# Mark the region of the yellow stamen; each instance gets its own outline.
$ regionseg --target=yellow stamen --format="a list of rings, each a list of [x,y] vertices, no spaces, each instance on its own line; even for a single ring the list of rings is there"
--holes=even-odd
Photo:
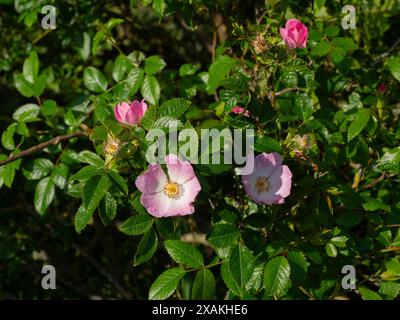
[[[173,198],[179,197],[180,193],[180,189],[178,184],[174,182],[170,181],[171,182],[167,182],[164,187],[164,192],[168,197]]]
[[[258,193],[265,192],[267,192],[269,190],[270,184],[267,178],[263,176],[262,176],[258,178],[255,184],[255,188],[257,189]]]

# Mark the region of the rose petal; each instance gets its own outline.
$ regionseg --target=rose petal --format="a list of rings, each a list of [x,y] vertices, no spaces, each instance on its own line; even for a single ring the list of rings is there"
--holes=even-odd
[[[159,164],[150,164],[148,168],[142,175],[138,176],[135,182],[137,188],[143,193],[154,193],[161,192],[168,180],[167,176],[162,168]]]
[[[183,184],[193,178],[195,175],[192,165],[187,161],[182,160],[177,156],[173,154],[170,154],[165,157],[165,163],[166,163],[170,180],[176,182],[180,184]]]

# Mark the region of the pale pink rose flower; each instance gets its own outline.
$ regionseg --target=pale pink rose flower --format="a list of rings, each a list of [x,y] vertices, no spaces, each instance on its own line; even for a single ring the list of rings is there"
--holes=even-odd
[[[296,19],[289,19],[286,23],[285,28],[280,28],[280,33],[284,41],[288,48],[292,49],[299,48],[305,48],[308,36],[308,30],[306,26]]]
[[[278,153],[272,152],[274,153],[263,153],[256,156],[254,170],[252,174],[242,176],[242,182],[246,192],[252,200],[259,204],[280,204],[284,203],[284,199],[290,195],[292,174],[290,170],[286,165],[282,165],[282,158]]]
[[[168,172],[167,175],[159,164],[150,164],[147,170],[142,175],[138,176],[135,183],[137,188],[142,192],[140,201],[150,214],[158,218],[164,217],[179,216],[191,214],[195,211],[193,204],[201,188],[200,184],[195,174],[192,166],[189,162],[182,160],[175,155],[170,154],[165,157],[165,160]]]
[[[234,106],[236,107],[232,108],[231,112],[238,115],[243,114],[243,116],[247,117],[251,116],[250,115],[249,111],[244,108],[239,106]]]
[[[141,101],[135,100],[131,103],[123,102],[117,105],[114,109],[114,113],[116,120],[122,123],[130,125],[137,125],[140,121],[144,115],[147,110],[147,105],[144,100]]]

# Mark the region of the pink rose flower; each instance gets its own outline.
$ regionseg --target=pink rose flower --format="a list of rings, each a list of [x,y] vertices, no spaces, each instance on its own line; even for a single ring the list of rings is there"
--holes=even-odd
[[[170,154],[165,157],[168,174],[168,176],[159,164],[150,164],[146,172],[137,177],[135,184],[142,193],[140,201],[150,214],[159,218],[164,217],[188,215],[194,213],[194,208],[193,203],[201,188],[200,184],[195,174],[192,166],[189,162],[179,159],[176,155]]]
[[[247,117],[251,116],[250,115],[249,111],[239,106],[235,106],[231,111],[233,113],[238,115],[243,114],[243,116]]]
[[[114,113],[116,120],[122,123],[130,125],[137,125],[140,121],[144,115],[147,110],[147,105],[144,100],[141,101],[135,100],[129,104],[127,102],[123,102],[117,105],[114,109]]]
[[[246,192],[252,200],[259,204],[280,204],[284,203],[286,197],[290,195],[292,174],[290,170],[286,165],[282,165],[282,159],[280,155],[274,152],[272,153],[262,153],[255,157],[254,170],[252,174],[242,176],[242,182]]]
[[[306,26],[296,19],[289,19],[286,23],[285,28],[280,28],[280,33],[284,41],[288,48],[292,49],[299,48],[305,48],[308,36],[308,30]]]

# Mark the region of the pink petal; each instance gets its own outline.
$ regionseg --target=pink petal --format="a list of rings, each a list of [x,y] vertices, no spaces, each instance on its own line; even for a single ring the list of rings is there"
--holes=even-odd
[[[126,113],[125,119],[125,123],[129,124],[130,125],[134,125],[138,124],[139,120],[139,119],[135,111],[131,109]]]
[[[138,176],[135,182],[137,188],[143,193],[152,193],[161,192],[163,189],[165,184],[167,183],[168,179],[165,173],[162,168],[159,164],[150,164],[148,168],[142,175]]]
[[[146,104],[144,99],[142,99],[141,104],[141,117],[139,118],[142,118],[146,112],[148,107],[148,105]]]
[[[296,28],[302,25],[302,24],[299,20],[295,19],[291,19],[287,20],[285,27],[286,29],[295,28]]]
[[[269,179],[270,185],[270,191],[276,195],[281,196],[279,197],[285,198],[290,195],[291,187],[291,182],[292,174],[289,168],[285,165],[283,165],[271,175]]]
[[[117,120],[120,122],[126,123],[126,115],[129,110],[130,110],[130,106],[128,103],[124,102],[120,103],[122,104],[118,104],[114,110],[115,115]]]
[[[182,160],[177,156],[173,154],[170,154],[165,157],[165,163],[166,163],[170,180],[176,182],[180,184],[183,184],[196,176],[195,175],[192,165],[187,161]]]
[[[164,194],[164,192],[160,192],[151,194],[145,193],[141,196],[141,203],[147,210],[150,214],[156,217],[164,217],[181,216],[190,214],[194,213],[195,209],[193,203],[197,195],[201,189],[201,187],[196,177],[195,177],[180,186],[182,194],[182,196],[178,198],[171,198]]]
[[[258,176],[263,176],[268,177],[280,167],[282,163],[282,159],[280,155],[275,152],[271,152],[273,153],[263,153],[258,155],[255,159],[255,168],[254,173]]]

